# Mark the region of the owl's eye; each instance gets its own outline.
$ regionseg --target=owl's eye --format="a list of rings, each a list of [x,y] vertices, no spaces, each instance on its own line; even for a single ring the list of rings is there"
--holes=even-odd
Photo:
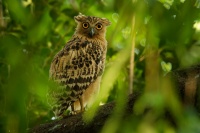
[[[87,29],[89,27],[89,23],[85,22],[87,23],[83,23],[82,26],[83,28]]]
[[[96,29],[100,30],[101,28],[102,30],[102,24],[96,24]]]

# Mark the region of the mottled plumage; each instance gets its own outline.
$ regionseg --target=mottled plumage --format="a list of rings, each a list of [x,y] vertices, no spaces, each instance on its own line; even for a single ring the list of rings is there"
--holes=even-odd
[[[103,18],[93,17],[87,16],[80,14],[80,15],[73,17],[77,23],[77,27],[75,32],[71,39],[67,43],[62,50],[57,53],[54,58],[51,64],[50,71],[50,79],[55,85],[50,87],[48,94],[48,101],[51,106],[56,117],[62,117],[64,112],[71,106],[72,114],[76,113],[80,111],[84,111],[84,108],[91,97],[97,93],[100,85],[101,76],[104,70],[105,62],[107,47],[107,42],[105,38],[106,28],[110,23],[107,19]]]

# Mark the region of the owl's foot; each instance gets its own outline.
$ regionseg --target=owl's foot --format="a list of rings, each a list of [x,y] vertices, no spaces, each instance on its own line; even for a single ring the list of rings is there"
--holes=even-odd
[[[81,96],[79,99],[81,109],[79,110],[75,110],[74,106],[74,102],[71,106],[71,110],[70,115],[75,115],[85,111],[85,107],[83,105],[83,101]]]
[[[83,110],[74,110],[70,112],[70,115],[75,115],[81,113],[85,111],[85,108],[81,109]]]

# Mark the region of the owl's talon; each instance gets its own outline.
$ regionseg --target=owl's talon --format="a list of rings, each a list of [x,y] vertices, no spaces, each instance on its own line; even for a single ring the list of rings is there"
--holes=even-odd
[[[76,115],[85,111],[86,110],[75,110],[77,111],[73,111],[69,114],[72,115]]]

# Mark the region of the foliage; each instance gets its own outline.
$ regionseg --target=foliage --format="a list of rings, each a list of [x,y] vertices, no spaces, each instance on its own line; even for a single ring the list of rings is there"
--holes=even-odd
[[[88,111],[85,116],[87,120],[90,120],[94,114],[100,102],[107,102],[116,100],[118,105],[113,115],[108,121],[102,132],[148,132],[199,132],[198,122],[200,122],[199,118],[194,111],[183,111],[180,102],[173,89],[174,88],[170,81],[163,78],[169,71],[190,66],[199,63],[200,59],[199,47],[200,35],[200,0],[182,0],[178,1],[168,0],[136,0],[128,1],[111,0],[107,1],[99,0],[95,1],[73,0],[66,1],[56,0],[43,0],[39,1],[33,0],[0,0],[0,101],[1,105],[0,112],[0,132],[15,132],[24,133],[26,129],[50,120],[53,115],[46,100],[46,94],[48,87],[48,72],[51,61],[56,52],[62,48],[73,33],[76,24],[72,18],[80,12],[83,14],[108,18],[112,23],[107,32],[108,47],[106,67],[102,82],[101,92],[94,105]],[[135,104],[134,111],[139,115],[130,117],[122,123],[122,119],[118,114],[122,113],[125,106],[129,85],[129,72],[130,66],[129,59],[132,51],[134,54],[134,72],[133,93],[139,91],[144,92],[144,96]],[[164,117],[164,109],[168,107],[170,112],[176,119],[176,127],[170,124]],[[152,111],[145,115],[142,115],[146,107],[151,107]]]

